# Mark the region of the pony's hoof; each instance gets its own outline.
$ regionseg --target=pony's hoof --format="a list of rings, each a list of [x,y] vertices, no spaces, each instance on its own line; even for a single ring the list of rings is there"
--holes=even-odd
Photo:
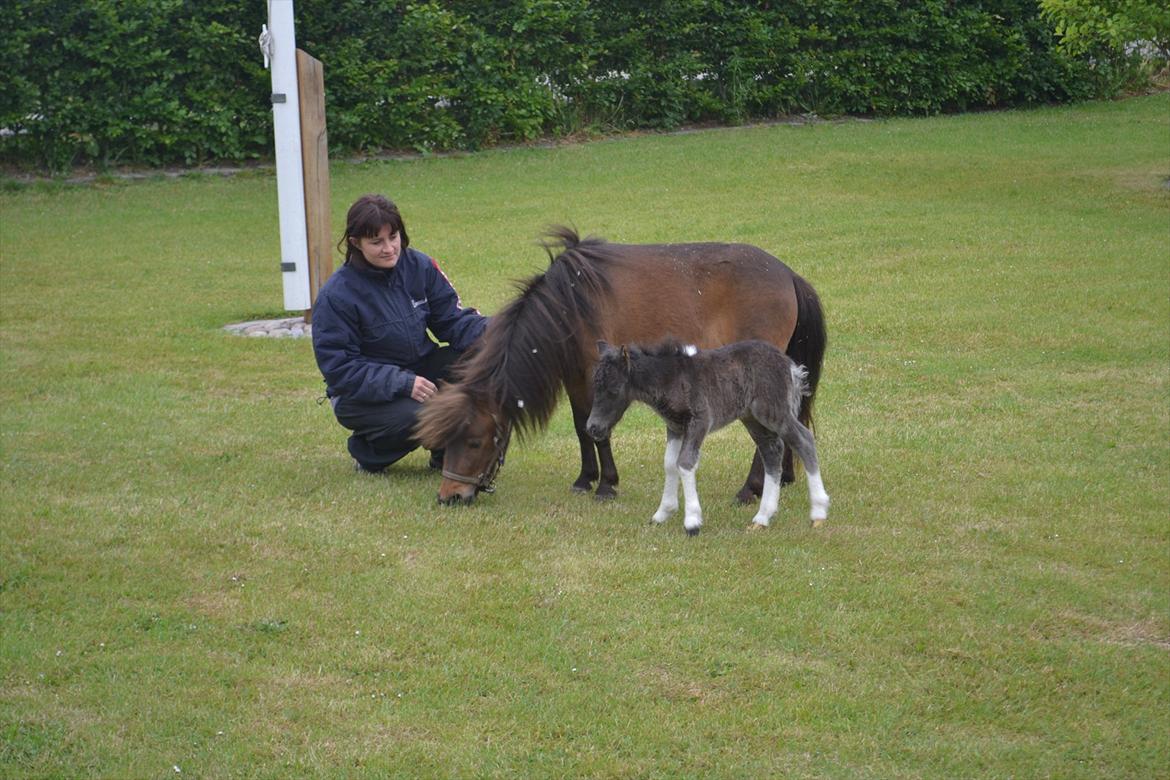
[[[818,528],[823,526],[826,522],[828,518],[817,518],[812,520],[810,525],[814,528]]]
[[[757,503],[761,495],[748,487],[744,487],[735,496],[737,502],[744,505]]]
[[[763,524],[753,522],[749,525],[748,530],[750,532],[754,532],[767,530],[768,526]]]
[[[582,494],[589,493],[591,489],[591,485],[589,483],[585,483],[583,486],[575,482],[570,488],[572,493],[577,494]]]
[[[603,502],[610,501],[616,499],[617,495],[616,491],[611,488],[604,491],[600,489],[595,493],[594,497],[596,501]]]
[[[686,532],[689,537],[693,537],[698,535],[701,527],[696,527],[694,528],[687,528]]]

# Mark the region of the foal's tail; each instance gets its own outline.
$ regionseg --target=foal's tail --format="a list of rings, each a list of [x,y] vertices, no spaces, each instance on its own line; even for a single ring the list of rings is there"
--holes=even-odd
[[[827,334],[823,310],[819,297],[811,285],[799,275],[793,274],[793,280],[798,306],[797,322],[786,353],[796,364],[804,366],[807,371],[807,394],[802,399],[799,416],[800,421],[811,429],[813,407],[827,344]]]
[[[804,366],[789,361],[791,384],[789,403],[792,415],[799,418],[801,413],[801,409],[804,399],[810,395],[808,384],[808,372]]]

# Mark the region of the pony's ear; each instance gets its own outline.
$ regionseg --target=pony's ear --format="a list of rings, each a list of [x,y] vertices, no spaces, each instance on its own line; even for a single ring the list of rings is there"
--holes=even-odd
[[[602,340],[598,340],[596,343],[599,357],[603,355],[612,348],[606,341]]]

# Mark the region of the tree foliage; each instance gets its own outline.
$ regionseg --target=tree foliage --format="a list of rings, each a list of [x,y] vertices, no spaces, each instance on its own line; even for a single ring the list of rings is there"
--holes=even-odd
[[[1063,47],[1075,54],[1106,50],[1121,55],[1129,54],[1142,44],[1148,44],[1161,60],[1170,60],[1170,4],[1163,0],[1095,0],[1040,0],[1043,14],[1054,21]]]

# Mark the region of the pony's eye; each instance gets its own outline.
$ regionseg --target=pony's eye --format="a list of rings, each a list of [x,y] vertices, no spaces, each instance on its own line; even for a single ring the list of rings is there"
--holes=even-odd
[[[473,439],[468,441],[467,445],[468,449],[476,450],[482,448],[482,441],[477,439]]]

